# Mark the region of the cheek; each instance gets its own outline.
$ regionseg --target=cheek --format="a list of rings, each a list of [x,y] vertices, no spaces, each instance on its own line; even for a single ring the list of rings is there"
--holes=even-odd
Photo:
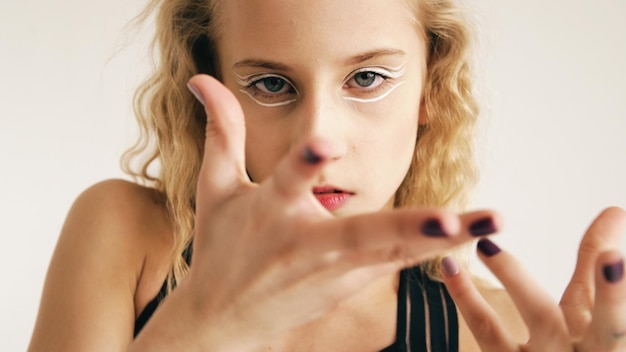
[[[395,174],[401,174],[401,176],[396,176],[403,178],[411,162],[414,153],[418,124],[417,118],[407,118],[393,124],[394,125],[387,129],[384,135],[379,136],[378,148],[381,155],[379,156],[387,166],[387,172]],[[383,129],[378,130],[382,131]]]
[[[376,111],[377,115],[373,120],[377,122],[371,129],[370,141],[365,141],[364,145],[369,145],[370,151],[376,157],[375,161],[379,166],[375,168],[378,175],[397,188],[404,178],[413,158],[418,128],[418,122],[419,102],[415,99],[410,99],[405,96],[398,96],[397,99],[390,99],[384,104],[380,104],[371,111]]]
[[[419,113],[419,98],[413,98],[419,94],[409,94],[415,91],[399,88],[398,94],[393,94],[379,102],[359,105],[360,114],[367,116],[366,120],[369,121],[372,138],[385,146],[385,148],[396,148],[401,151],[412,154],[418,127]]]

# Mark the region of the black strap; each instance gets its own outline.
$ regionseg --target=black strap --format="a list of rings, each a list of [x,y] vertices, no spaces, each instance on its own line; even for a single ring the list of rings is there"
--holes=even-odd
[[[420,267],[409,269],[408,278],[411,307],[410,318],[411,324],[408,351],[449,352],[458,352],[458,321],[456,308],[443,283],[432,280]]]
[[[151,317],[161,302],[167,294],[167,280],[165,280],[159,292],[147,305],[135,321],[134,330],[134,337],[136,337]]]
[[[154,313],[157,308],[162,300],[167,296],[167,280],[165,280],[161,287],[159,292],[146,306],[135,321],[134,328],[134,337],[136,337]],[[191,265],[192,250],[193,246],[192,243],[186,247],[187,248],[183,251],[182,255],[188,265]]]
[[[458,352],[458,319],[455,305],[443,284],[429,278],[419,267],[401,271],[398,293],[398,306],[396,342],[381,352]]]

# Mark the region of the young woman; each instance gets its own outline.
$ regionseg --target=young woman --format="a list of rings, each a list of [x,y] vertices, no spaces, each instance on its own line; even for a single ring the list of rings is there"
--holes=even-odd
[[[130,171],[152,187],[115,180],[100,183],[82,193],[70,211],[50,267],[30,350],[253,351],[518,351],[616,351],[625,346],[626,287],[621,256],[611,250],[626,225],[626,214],[620,209],[608,209],[594,223],[584,240],[578,268],[560,308],[551,303],[511,257],[485,238],[478,242],[482,258],[502,281],[515,305],[504,291],[475,287],[467,274],[448,253],[463,244],[496,232],[501,222],[496,212],[487,210],[458,214],[475,179],[471,136],[478,113],[472,92],[468,60],[469,34],[466,22],[452,1],[400,0],[324,0],[307,2],[292,0],[164,0],[151,3],[146,13],[157,10],[158,69],[137,94],[138,115],[144,136],[127,157],[145,156],[137,172]],[[159,163],[157,176],[148,172],[152,163]]]

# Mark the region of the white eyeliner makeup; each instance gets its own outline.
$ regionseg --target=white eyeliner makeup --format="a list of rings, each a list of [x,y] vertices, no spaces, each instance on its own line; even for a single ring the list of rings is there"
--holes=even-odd
[[[240,89],[239,91],[249,96],[253,101],[262,106],[267,107],[275,107],[287,105],[296,101],[297,100],[296,98],[289,100],[281,102],[273,103],[265,103],[260,101],[249,92],[248,91],[244,89]]]
[[[261,106],[268,107],[275,107],[284,106],[294,102],[298,99],[296,98],[284,101],[273,103],[267,103],[263,102],[258,99],[251,93],[246,89],[252,82],[260,80],[264,78],[271,77],[281,77],[276,75],[270,74],[254,74],[246,76],[241,76],[236,73],[237,83],[244,88],[238,90],[251,98],[254,102]],[[285,78],[285,83],[290,84],[286,79]],[[254,77],[254,79],[250,78]]]
[[[298,97],[280,102],[268,103],[259,100],[251,90],[251,85],[264,79],[270,77],[275,77],[285,81],[285,83],[291,85],[289,81],[278,74],[264,73],[260,74],[253,74],[245,76],[235,75],[237,79],[237,83],[242,87],[239,91],[245,94],[253,100],[257,104],[264,107],[278,107],[287,105],[296,102]],[[364,67],[352,72],[346,79],[353,77],[357,74],[364,72],[371,72],[387,79],[397,80],[403,76],[406,72],[406,61],[396,67]],[[348,96],[344,96],[343,99],[354,102],[361,103],[370,103],[377,102],[385,98],[398,87],[405,83],[405,81],[399,81],[392,86],[379,96],[370,98],[361,98]]]
[[[385,98],[386,97],[393,91],[398,87],[404,83],[406,82],[404,81],[400,81],[392,87],[388,89],[385,93],[377,97],[365,99],[361,98],[351,97],[342,97],[346,100],[347,100],[360,103],[371,103],[379,101]]]
[[[406,62],[405,62],[400,65],[396,67],[394,67],[384,68],[381,72],[381,69],[373,68],[363,68],[356,71],[356,73],[367,71],[369,71],[382,74],[391,78],[396,79],[397,79],[403,76],[406,72]]]
[[[357,75],[363,73],[373,73],[381,77],[389,78],[394,79],[401,77],[404,72],[391,72],[388,70],[383,68],[373,67],[364,67],[352,72],[351,73],[348,78],[348,80],[353,78]]]
[[[406,72],[406,61],[396,67],[390,67],[386,69],[380,68],[364,68],[357,70],[355,74],[362,72],[373,72],[380,75],[385,76],[391,79],[398,79],[402,77]],[[343,97],[346,100],[361,103],[371,103],[379,101],[385,98],[393,91],[398,87],[406,81],[399,81],[385,92],[381,95],[376,97],[370,98],[360,98],[347,96]]]

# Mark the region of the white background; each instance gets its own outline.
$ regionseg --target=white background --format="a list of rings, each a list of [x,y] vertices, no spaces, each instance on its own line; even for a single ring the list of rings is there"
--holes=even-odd
[[[611,204],[626,207],[626,28],[626,2],[619,0],[568,0],[546,2],[539,0],[472,0],[467,2],[480,16],[481,43],[479,84],[485,101],[483,130],[480,136],[482,180],[474,206],[499,209],[505,216],[507,227],[495,240],[522,260],[534,276],[557,300],[566,284],[573,268],[577,244],[586,226],[601,209]],[[73,0],[7,0],[0,2],[0,249],[0,347],[4,352],[25,350],[32,330],[46,269],[65,215],[73,199],[88,186],[105,178],[124,177],[117,166],[120,154],[134,140],[135,126],[130,105],[132,90],[146,70],[146,39],[123,27],[144,4],[137,0],[116,0],[93,2]]]

